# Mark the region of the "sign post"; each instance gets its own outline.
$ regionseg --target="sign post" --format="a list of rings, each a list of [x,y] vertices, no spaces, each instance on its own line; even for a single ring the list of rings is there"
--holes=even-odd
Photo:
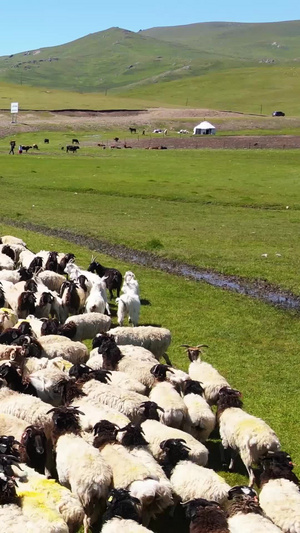
[[[17,123],[18,107],[18,102],[14,102],[12,103],[11,104],[11,114],[12,118],[11,122],[15,124]]]

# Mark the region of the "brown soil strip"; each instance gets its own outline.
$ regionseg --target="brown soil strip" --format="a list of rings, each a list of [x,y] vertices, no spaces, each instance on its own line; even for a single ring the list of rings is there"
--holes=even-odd
[[[131,249],[123,245],[113,244],[105,241],[82,235],[75,234],[69,231],[61,229],[54,229],[37,225],[30,223],[22,223],[11,220],[2,219],[1,222],[14,227],[21,228],[48,236],[63,239],[75,244],[126,262],[163,271],[173,275],[181,276],[194,281],[201,281],[220,288],[255,298],[277,307],[299,313],[300,311],[300,297],[288,291],[282,289],[263,280],[256,280],[252,281],[236,276],[229,276],[205,269],[198,268],[194,266],[160,257],[148,252],[140,251]]]

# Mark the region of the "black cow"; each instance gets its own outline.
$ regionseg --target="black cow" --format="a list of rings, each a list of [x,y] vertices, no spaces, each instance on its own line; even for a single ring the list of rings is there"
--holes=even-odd
[[[136,133],[136,128],[130,127],[129,126],[129,130],[131,134],[134,133]]]
[[[27,153],[29,149],[33,148],[31,147],[33,146],[23,146],[22,144],[22,150],[26,152]]]
[[[44,139],[44,143],[49,144],[49,140],[50,139],[46,138]]]
[[[81,148],[79,146],[67,145],[66,148],[66,152],[70,152],[69,151],[74,153],[79,149]]]
[[[72,144],[79,144],[79,140],[74,138],[72,140]]]

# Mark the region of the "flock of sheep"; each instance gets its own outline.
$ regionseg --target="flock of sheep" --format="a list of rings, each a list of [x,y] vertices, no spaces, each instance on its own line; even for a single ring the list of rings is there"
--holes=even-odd
[[[107,533],[146,533],[159,515],[171,514],[180,507],[185,514],[190,533],[254,533],[271,532],[300,533],[300,502],[299,481],[294,473],[290,456],[280,449],[278,437],[264,421],[244,411],[241,396],[211,364],[201,360],[203,346],[183,345],[190,360],[188,373],[158,361],[163,357],[170,363],[166,353],[171,342],[169,329],[138,325],[140,308],[139,285],[132,271],[122,276],[118,269],[105,268],[94,260],[86,271],[78,266],[72,253],[60,254],[54,251],[31,252],[21,239],[7,235],[0,239],[0,530],[6,532],[76,533],[83,524],[85,533],[90,529]],[[234,469],[236,455],[240,455],[249,476],[249,486],[232,487],[207,465],[209,455],[205,442],[218,427],[224,451],[231,451],[230,469]],[[111,299],[116,291],[118,327],[112,327],[107,290]],[[253,486],[255,481],[260,487],[259,501]],[[135,327],[123,326],[126,315]],[[81,341],[92,339],[92,351]]]

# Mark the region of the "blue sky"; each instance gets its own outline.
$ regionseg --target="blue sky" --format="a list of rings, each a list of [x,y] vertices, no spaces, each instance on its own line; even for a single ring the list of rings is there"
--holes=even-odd
[[[27,2],[16,0],[10,2],[1,0],[0,13],[0,56],[50,46],[63,44],[92,33],[106,29],[112,26],[117,26],[135,31],[156,26],[170,26],[212,21],[255,22],[268,22],[300,19],[300,0],[289,0],[276,2],[268,0],[252,0],[252,2],[245,2],[238,0],[206,0],[154,0],[150,2],[146,0],[118,0],[102,2],[98,0],[31,0]]]

